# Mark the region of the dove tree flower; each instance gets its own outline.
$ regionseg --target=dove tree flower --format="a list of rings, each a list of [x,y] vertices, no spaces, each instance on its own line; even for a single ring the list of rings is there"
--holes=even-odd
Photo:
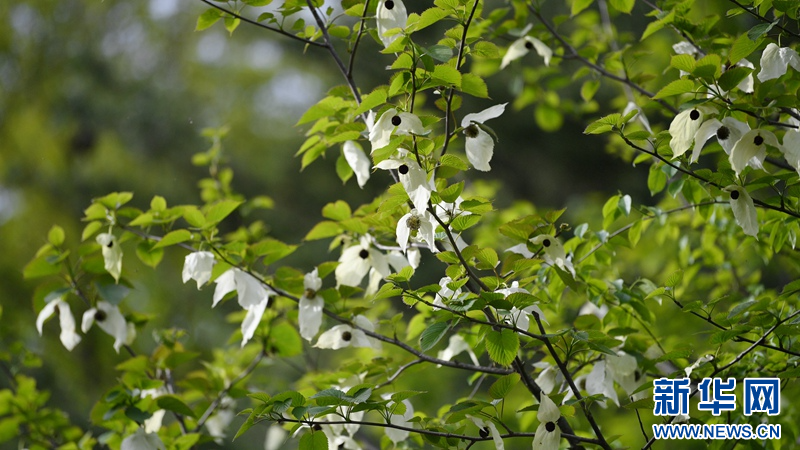
[[[721,122],[715,118],[710,119],[706,121],[700,126],[695,135],[694,141],[695,143],[691,158],[691,162],[696,162],[699,158],[702,149],[706,142],[714,135],[725,152],[730,155],[733,148],[743,135],[751,130],[748,124],[732,117],[724,117]],[[760,163],[757,158],[752,158],[747,164],[755,168],[761,168]]]
[[[96,242],[101,245],[102,251],[102,255],[104,259],[104,266],[107,272],[112,275],[117,283],[121,275],[121,269],[123,253],[122,249],[114,235],[110,233],[101,233],[96,238]]]
[[[183,283],[187,283],[191,279],[196,281],[198,290],[209,281],[212,275],[212,269],[215,263],[215,258],[213,252],[204,251],[192,252],[186,256],[182,273],[182,277]]]
[[[669,132],[671,136],[670,147],[673,152],[673,159],[677,158],[684,154],[691,146],[692,142],[695,141],[695,136],[708,115],[715,112],[712,108],[705,106],[697,106],[697,107],[683,111],[676,116],[671,123],[669,128]]]
[[[45,304],[37,317],[36,323],[36,327],[41,337],[42,334],[44,322],[52,316],[57,310],[59,314],[60,330],[60,339],[65,348],[70,351],[81,341],[81,337],[76,332],[76,323],[71,311],[68,303],[63,300],[63,295]]]
[[[400,29],[404,28],[408,19],[407,9],[401,0],[380,0],[377,7],[376,14],[376,20],[379,37],[386,48],[399,37],[400,33],[391,32],[391,30]]]
[[[236,409],[236,400],[228,396],[224,396],[214,414],[207,419],[205,425],[211,437],[213,437],[216,443],[221,445],[226,435],[226,431],[235,417],[237,412]]]
[[[369,159],[359,145],[355,141],[349,140],[343,144],[343,154],[346,161],[353,171],[356,177],[358,185],[362,188],[366,184],[370,177],[371,163]]]
[[[443,350],[439,351],[437,358],[446,361],[451,361],[453,357],[454,357],[466,351],[470,358],[475,367],[480,365],[476,355],[471,347],[460,334],[452,334],[449,339],[448,346]]]
[[[730,204],[737,224],[741,227],[745,234],[752,236],[758,239],[758,221],[757,212],[753,200],[745,188],[737,185],[729,185],[722,190],[730,193]]]
[[[404,149],[399,149],[395,156],[377,163],[376,168],[384,170],[396,170],[400,181],[409,198],[412,202],[418,211],[425,211],[431,195],[432,187],[432,180],[428,181],[428,174],[410,154]]]
[[[536,431],[532,446],[533,450],[558,450],[561,438],[561,431],[556,422],[560,419],[561,415],[559,408],[546,394],[541,394],[540,403],[537,413],[537,418],[540,423]]]
[[[789,164],[800,174],[800,130],[796,129],[787,130],[784,135],[782,144],[779,148],[783,153],[784,157]]]
[[[409,428],[413,428],[413,423],[409,422],[414,416],[414,408],[410,401],[406,399],[399,403],[392,401],[387,404],[387,409],[390,411],[395,411],[389,417],[389,423],[393,425]],[[386,436],[396,445],[406,440],[410,436],[410,431],[388,427],[384,428]],[[399,413],[397,405],[403,405],[403,409],[402,413]],[[383,399],[388,399],[392,396],[389,394],[385,394]]]
[[[317,294],[322,285],[322,281],[318,274],[318,270],[316,267],[312,272],[308,273],[304,276],[304,293],[299,301],[298,310],[299,308],[298,318],[300,333],[303,338],[310,342],[317,334],[321,324],[324,305],[324,300]]]
[[[148,433],[142,428],[138,428],[134,433],[126,437],[121,443],[120,450],[165,450],[165,447],[157,433]]]
[[[465,115],[461,122],[461,126],[464,130],[466,137],[466,142],[465,146],[468,159],[473,166],[478,170],[483,171],[487,171],[491,170],[489,163],[492,158],[495,142],[494,137],[485,130],[483,125],[485,121],[498,117],[503,114],[505,107],[508,103],[502,103],[488,108],[478,113],[473,113]]]
[[[545,261],[551,265],[555,265],[561,269],[571,273],[574,277],[575,271],[571,261],[567,257],[565,250],[559,240],[548,234],[541,234],[531,239],[531,242],[537,245],[542,245],[544,251]]]
[[[240,327],[243,335],[242,347],[252,338],[269,303],[269,299],[273,292],[266,289],[260,281],[248,273],[238,268],[233,268],[226,271],[215,280],[216,285],[213,308],[228,292],[237,291],[239,305],[248,312]]]
[[[371,236],[367,235],[361,237],[358,243],[345,248],[339,259],[339,264],[335,270],[335,275],[337,282],[337,286],[343,285],[352,286],[356,286],[360,285],[364,277],[373,268],[381,277],[385,277],[391,274],[388,261],[385,255],[371,245]]]
[[[435,235],[435,227],[431,219],[431,215],[428,211],[424,211],[420,214],[417,209],[413,209],[399,219],[396,229],[396,240],[404,252],[407,252],[409,240],[427,243],[431,252],[435,253],[438,251],[435,245],[434,237]]]
[[[127,323],[117,306],[104,301],[99,301],[95,307],[88,310],[84,313],[82,318],[81,329],[83,333],[87,333],[92,326],[96,322],[101,329],[115,339],[114,346],[115,351],[119,354],[119,349],[128,342],[128,336],[129,328]]]
[[[363,330],[374,331],[374,326],[370,320],[362,315],[357,315],[352,321],[358,328],[345,324],[336,325],[322,334],[314,345],[315,348],[331,349],[335,350],[352,346],[353,347],[380,349],[380,343],[368,337]]]
[[[525,35],[512,43],[503,57],[500,68],[501,70],[508,66],[513,61],[521,58],[527,54],[532,48],[536,51],[538,55],[543,58],[545,66],[549,66],[550,61],[554,52],[548,46],[538,39]],[[526,27],[525,33],[531,27]]]
[[[779,47],[776,43],[771,43],[763,50],[760,62],[761,70],[757,76],[760,81],[763,82],[780,77],[786,73],[789,65],[797,71],[800,71],[800,57],[797,51],[787,47]]]
[[[747,132],[738,140],[732,149],[729,158],[732,169],[739,175],[748,164],[755,164],[758,169],[762,168],[762,163],[766,157],[767,145],[779,148],[781,147],[775,135],[770,131],[759,129],[755,129]]]
[[[504,443],[497,427],[492,420],[484,420],[480,418],[470,415],[466,415],[481,431],[481,433],[488,433],[492,440],[495,446],[495,450],[505,450]]]
[[[419,117],[411,113],[405,112],[398,112],[395,108],[391,108],[383,113],[370,129],[368,137],[371,144],[371,152],[389,145],[392,135],[423,135],[427,133]]]

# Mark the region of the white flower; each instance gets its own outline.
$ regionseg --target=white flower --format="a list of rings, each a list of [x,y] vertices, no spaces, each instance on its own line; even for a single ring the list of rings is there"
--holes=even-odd
[[[122,249],[114,235],[110,233],[101,233],[96,238],[97,243],[101,245],[105,268],[115,279],[118,283],[121,273],[121,267],[123,254]]]
[[[502,70],[513,61],[522,57],[528,53],[531,49],[535,49],[539,56],[541,56],[544,60],[544,64],[548,66],[554,52],[545,44],[541,41],[530,36],[524,36],[512,43],[503,57],[500,68]]]
[[[130,435],[123,440],[120,447],[120,450],[165,450],[165,446],[156,433],[146,433],[143,428],[139,428],[134,434]]]
[[[484,432],[488,432],[492,439],[496,450],[505,450],[504,443],[496,426],[492,420],[484,420],[477,417],[470,415],[466,416],[480,429]]]
[[[780,48],[774,43],[769,43],[763,52],[760,60],[761,70],[757,75],[758,79],[762,82],[780,77],[785,74],[790,64],[795,70],[800,71],[800,57],[796,51],[787,47]]]
[[[503,103],[488,108],[478,113],[467,114],[461,121],[461,126],[464,130],[466,137],[466,143],[465,145],[467,156],[470,162],[477,170],[484,171],[488,171],[491,169],[489,163],[493,155],[494,143],[494,138],[479,125],[486,121],[500,116],[503,112],[507,103]]]
[[[756,168],[761,169],[763,161],[766,157],[767,145],[780,148],[778,141],[774,134],[768,130],[755,129],[744,134],[734,146],[729,156],[729,160],[732,168],[738,176],[744,168],[749,164],[756,164]]]
[[[505,322],[513,325],[519,329],[524,331],[528,331],[530,323],[530,314],[536,313],[542,321],[547,322],[541,309],[536,305],[531,305],[519,310],[515,305],[505,317]],[[526,290],[519,287],[519,281],[514,281],[510,287],[499,289],[494,292],[503,294],[506,297],[514,293],[530,293]]]
[[[332,426],[325,425],[321,426],[328,440],[328,450],[361,450],[360,445],[350,436],[335,433],[332,429]]]
[[[36,326],[40,336],[42,335],[44,322],[48,319],[58,310],[60,326],[61,330],[60,335],[60,339],[65,348],[70,351],[81,341],[81,337],[76,332],[76,323],[69,306],[63,299],[63,297],[59,297],[47,303],[40,312],[36,321]]]
[[[436,307],[445,307],[444,300],[458,302],[462,301],[466,298],[467,294],[462,294],[462,290],[459,286],[455,291],[447,286],[454,281],[448,276],[441,278],[439,284],[440,288],[435,297],[434,306],[434,310],[439,309]]]
[[[550,398],[545,394],[541,394],[540,405],[536,415],[540,423],[536,431],[532,446],[532,450],[558,450],[561,438],[561,431],[557,424],[557,422],[561,416],[560,410]]]
[[[358,286],[372,267],[381,277],[385,277],[391,274],[387,259],[381,252],[371,246],[369,236],[363,236],[358,243],[345,249],[339,259],[339,264],[335,270],[335,276],[337,281],[337,285]]]
[[[754,93],[754,80],[751,72],[744,80],[742,80],[736,87],[743,92],[748,93]],[[753,69],[755,68],[753,64],[749,61],[745,59],[741,59],[735,66],[748,68]]]
[[[435,227],[432,222],[430,212],[424,211],[420,215],[417,209],[413,209],[412,211],[406,214],[399,219],[396,229],[396,238],[398,243],[404,252],[407,251],[409,239],[426,242],[431,252],[435,253],[438,251],[435,245],[434,238],[434,234]]]
[[[236,401],[228,396],[224,396],[215,413],[209,417],[205,424],[210,436],[213,437],[218,444],[222,444],[222,440],[226,434],[226,430],[235,417],[236,415],[235,409],[236,405]]]
[[[128,326],[118,307],[105,301],[99,301],[96,307],[88,310],[83,314],[81,328],[84,334],[94,325],[95,320],[100,328],[115,339],[114,348],[118,354],[121,346],[126,344],[128,336]]]
[[[545,261],[562,269],[569,272],[575,277],[575,271],[571,261],[567,257],[565,250],[559,240],[548,234],[542,234],[531,239],[531,242],[538,245],[542,245],[545,253]]]
[[[673,152],[673,159],[677,158],[685,153],[691,146],[699,129],[703,123],[706,115],[713,113],[713,110],[707,107],[699,106],[692,109],[688,109],[678,114],[671,123],[669,128],[669,132],[672,137],[670,141],[670,146]]]
[[[321,335],[314,347],[326,349],[339,349],[352,346],[379,349],[380,343],[369,338],[362,329],[374,332],[374,326],[371,321],[362,315],[357,315],[353,321],[358,328],[345,324],[337,325],[328,330]]]
[[[150,418],[144,420],[143,425],[145,433],[157,433],[161,428],[163,419],[166,413],[165,409],[159,409],[152,414]],[[167,393],[166,389],[162,388],[142,390],[141,397],[144,398],[148,397],[155,398]]]
[[[786,131],[784,135],[782,146],[779,147],[782,151],[787,162],[800,174],[800,131],[796,129]]]
[[[691,158],[691,162],[696,162],[704,145],[712,136],[716,135],[718,141],[723,148],[726,154],[730,155],[734,146],[741,138],[745,134],[750,131],[750,127],[746,122],[742,122],[732,117],[725,117],[721,122],[715,118],[705,121],[698,129],[694,138],[695,143]],[[755,168],[760,168],[760,163],[755,157],[747,163]]]
[[[348,140],[343,145],[343,154],[346,161],[353,171],[356,176],[358,185],[362,188],[366,184],[370,177],[371,162],[358,144],[354,141]]]
[[[277,450],[282,449],[285,443],[288,433],[284,428],[276,424],[272,424],[274,425],[269,426],[265,439],[264,450]]]
[[[733,211],[734,217],[737,223],[742,229],[746,235],[750,235],[758,239],[758,219],[756,210],[752,199],[746,189],[742,187],[734,185],[729,185],[722,190],[730,193],[730,204]]]
[[[412,113],[402,112],[398,113],[395,108],[391,108],[383,113],[374,125],[370,128],[369,137],[372,152],[388,145],[393,134],[398,135],[423,135],[427,133],[418,117]]]
[[[702,365],[713,360],[714,356],[710,354],[697,358],[696,362],[689,366],[684,369],[686,377],[690,377],[693,371]]]
[[[248,312],[242,323],[241,328],[243,336],[242,347],[252,338],[267,307],[272,291],[267,290],[261,282],[253,276],[237,268],[233,268],[226,271],[215,280],[216,286],[212,308],[227,294],[235,290],[237,291],[239,305]]]
[[[391,414],[389,422],[390,424],[409,428],[413,428],[413,424],[409,421],[414,417],[414,410],[412,405],[409,400],[403,400],[402,403],[405,407],[405,412],[402,414]],[[406,440],[410,434],[410,431],[386,427],[385,432],[392,442],[396,445],[401,442]],[[391,402],[386,405],[390,411],[394,408],[395,402]],[[387,393],[385,398],[390,397]]]
[[[606,356],[606,368],[608,373],[617,384],[624,389],[627,394],[630,394],[638,388],[641,383],[639,383],[636,376],[637,364],[636,358],[623,351],[618,351],[616,356],[610,355]]]
[[[318,270],[316,267],[312,272],[304,275],[304,285],[305,291],[299,302],[299,310],[298,319],[301,336],[309,342],[315,337],[319,330],[321,324],[324,305],[324,300],[316,293],[322,287],[322,281],[318,274]]]
[[[376,16],[377,27],[379,36],[385,47],[387,47],[399,37],[400,33],[387,35],[387,31],[398,28],[402,29],[405,27],[408,17],[406,8],[401,0],[380,0],[377,7]]]
[[[535,381],[545,394],[550,394],[556,386],[557,378],[562,378],[557,368],[549,364],[541,362],[546,366],[537,377]],[[539,367],[539,363],[536,363],[535,366]]]
[[[639,120],[642,125],[648,132],[652,133],[652,130],[650,126],[649,121],[645,115],[641,107],[640,107],[634,102],[630,100],[623,111],[623,116],[627,116],[630,112],[635,110],[638,112],[629,120]]]
[[[578,315],[593,315],[601,320],[603,320],[605,316],[609,311],[608,307],[605,303],[599,307],[590,301],[588,301],[579,309]]]
[[[215,258],[213,252],[203,251],[199,251],[188,254],[185,258],[185,261],[182,273],[182,277],[183,283],[187,283],[191,279],[196,280],[198,290],[211,279],[212,269],[215,263]]]
[[[476,355],[468,343],[458,334],[454,334],[450,336],[448,346],[443,350],[438,353],[437,358],[446,361],[451,361],[453,357],[466,351],[475,367],[480,365]]]
[[[425,211],[431,195],[433,181],[428,182],[428,174],[410,154],[404,149],[398,149],[397,153],[394,157],[381,161],[375,167],[384,170],[397,170],[399,179],[415,208],[420,211]]]
[[[589,395],[594,395],[601,394],[612,401],[619,407],[619,400],[613,385],[613,379],[609,373],[607,361],[603,360],[596,363],[591,372],[585,377],[585,389]],[[605,402],[598,402],[601,406],[605,408]]]

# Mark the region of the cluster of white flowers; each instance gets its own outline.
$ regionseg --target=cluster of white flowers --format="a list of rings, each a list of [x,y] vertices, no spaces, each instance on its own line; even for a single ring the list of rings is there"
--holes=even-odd
[[[98,301],[96,305],[83,313],[81,324],[81,331],[86,334],[95,322],[105,332],[114,338],[114,349],[118,352],[123,345],[130,344],[136,337],[135,326],[131,323],[127,322],[117,306],[105,301]],[[61,330],[60,339],[65,348],[70,351],[81,341],[81,337],[76,331],[76,323],[69,306],[61,295],[46,304],[39,313],[36,322],[37,329],[41,337],[43,330],[43,324],[58,310]]]

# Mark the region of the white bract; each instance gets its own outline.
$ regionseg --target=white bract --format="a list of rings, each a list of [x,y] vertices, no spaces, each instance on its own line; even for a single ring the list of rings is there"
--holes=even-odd
[[[519,39],[515,40],[509,47],[506,53],[503,57],[500,68],[501,70],[508,66],[513,61],[523,57],[532,49],[535,49],[538,55],[544,59],[544,64],[548,66],[554,52],[545,44],[541,41],[531,36],[524,36]]]
[[[94,323],[96,322],[101,329],[115,339],[114,348],[118,354],[120,347],[128,342],[128,325],[117,307],[105,301],[99,301],[96,307],[91,308],[84,313],[82,319],[81,329],[83,333],[87,333]]]
[[[547,322],[541,309],[536,305],[532,305],[519,309],[514,305],[507,315],[505,315],[504,321],[523,331],[528,331],[530,323],[530,316],[534,313],[538,314],[539,318],[546,323]],[[514,281],[510,287],[499,289],[494,292],[503,294],[506,297],[514,293],[523,293],[530,294],[527,290],[519,287],[519,281]]]
[[[114,278],[118,283],[121,273],[121,267],[123,254],[122,249],[114,235],[110,233],[101,233],[96,238],[96,242],[101,245],[105,268]]]
[[[226,434],[226,431],[230,424],[236,416],[236,402],[232,397],[225,396],[222,399],[215,413],[209,417],[205,424],[210,436],[213,437],[216,443],[221,445]]]
[[[413,428],[413,423],[409,422],[414,417],[414,410],[412,405],[409,400],[406,399],[401,402],[405,407],[405,411],[401,414],[391,414],[389,423],[393,425],[409,428]],[[410,434],[410,431],[386,427],[385,432],[387,436],[395,445],[406,440]],[[391,411],[396,407],[394,402],[387,403],[387,408]],[[387,393],[386,398],[390,397]]]
[[[758,239],[758,221],[757,212],[752,199],[746,189],[740,186],[733,185],[729,185],[722,190],[730,193],[730,203],[736,222],[742,229],[745,234],[752,236]]]
[[[545,261],[551,265],[555,265],[561,269],[569,272],[575,277],[575,271],[571,261],[567,257],[565,250],[559,240],[548,234],[542,234],[531,239],[531,242],[538,245],[542,245],[544,250]]]
[[[186,256],[182,273],[182,277],[183,283],[187,283],[191,279],[196,280],[198,290],[209,281],[212,275],[212,269],[215,263],[215,258],[213,252],[203,251],[190,253]]]
[[[343,145],[343,154],[346,161],[353,171],[356,177],[358,185],[362,188],[370,178],[371,162],[361,148],[359,144],[354,141],[348,140]]]
[[[787,47],[779,47],[774,43],[769,43],[763,52],[760,60],[761,70],[757,75],[758,79],[762,82],[780,77],[787,72],[787,67],[791,65],[795,70],[800,71],[800,57],[797,51]]]
[[[408,18],[407,11],[402,0],[380,0],[377,7],[376,16],[378,35],[386,48],[400,36],[400,32],[391,30],[404,28]]]
[[[63,297],[59,297],[47,303],[40,312],[36,321],[36,326],[40,336],[42,335],[44,322],[48,319],[58,310],[59,314],[60,330],[60,339],[65,348],[70,351],[81,341],[81,337],[76,332],[76,323],[69,306],[63,299]]]
[[[484,420],[480,418],[470,415],[465,416],[470,419],[476,426],[484,432],[488,432],[493,441],[496,450],[505,450],[504,443],[501,436],[499,431],[496,426],[492,420]]]
[[[476,366],[480,365],[476,355],[470,345],[458,334],[454,334],[450,336],[448,346],[443,350],[438,352],[437,358],[446,361],[451,361],[453,357],[463,352],[467,352],[473,364]]]
[[[730,155],[733,148],[743,135],[750,131],[749,125],[732,117],[724,117],[721,122],[715,118],[706,121],[700,126],[695,135],[694,139],[695,143],[691,158],[691,162],[697,161],[704,145],[712,136],[716,136],[718,141],[726,153]],[[760,167],[760,162],[754,158],[747,162],[752,167],[756,168]]]
[[[233,268],[226,271],[215,280],[216,285],[213,308],[228,292],[237,291],[239,305],[248,312],[242,323],[241,328],[243,336],[242,347],[252,338],[267,307],[272,291],[267,290],[261,282],[252,275],[237,268]]]
[[[400,181],[413,205],[419,211],[425,211],[431,195],[432,187],[432,179],[429,183],[427,173],[407,150],[401,148],[393,157],[382,161],[377,164],[376,168],[384,170],[396,170]]]
[[[613,378],[609,373],[607,361],[603,360],[596,363],[591,371],[585,378],[585,389],[589,395],[594,395],[601,394],[612,401],[619,407],[619,400],[613,385]],[[598,402],[604,409],[606,406],[605,401]]]
[[[316,267],[312,272],[304,275],[304,293],[299,302],[299,307],[298,319],[301,336],[309,342],[315,337],[319,330],[321,324],[324,305],[324,300],[317,294],[322,285],[322,281],[318,274],[318,270]]]
[[[780,148],[778,141],[774,134],[768,130],[755,129],[747,132],[738,140],[732,149],[729,158],[729,160],[732,168],[738,176],[747,165],[754,165],[759,169],[763,168],[762,163],[766,157],[767,145]]]
[[[789,164],[800,174],[800,131],[796,129],[790,129],[784,134],[782,146],[778,148],[782,150],[784,157]]]
[[[395,108],[391,108],[383,113],[371,128],[368,136],[371,144],[371,152],[386,146],[390,143],[391,135],[423,135],[427,133],[418,117],[412,113],[402,112],[398,113]]]
[[[143,428],[139,428],[135,433],[126,437],[121,443],[120,450],[165,450],[165,446],[156,433],[147,433]]]
[[[407,251],[409,240],[427,243],[431,252],[435,253],[438,251],[435,245],[434,237],[435,233],[435,227],[432,221],[432,217],[428,211],[424,211],[420,214],[417,209],[413,210],[401,217],[398,222],[396,229],[396,240],[404,252]]]
[[[379,276],[385,277],[391,274],[386,256],[370,245],[371,237],[367,235],[361,237],[358,244],[352,245],[344,249],[339,259],[339,264],[335,270],[335,277],[337,281],[337,286],[343,285],[352,286],[356,286],[360,285],[364,277],[373,267]]]
[[[632,116],[630,120],[638,120],[647,131],[652,133],[652,130],[650,126],[649,121],[645,115],[641,107],[639,107],[634,101],[629,101],[622,113],[623,117],[627,116],[631,112],[635,110],[636,114]]]
[[[467,294],[462,294],[462,291],[460,287],[455,290],[453,290],[447,285],[454,282],[451,278],[446,276],[439,281],[440,288],[435,297],[434,306],[434,310],[438,309],[437,307],[445,307],[445,299],[448,303],[454,301],[458,302],[462,301],[466,298]]]
[[[359,329],[346,324],[337,325],[328,330],[321,335],[314,347],[334,350],[349,347],[362,347],[367,348],[380,349],[380,343],[368,337],[363,330],[374,331],[374,326],[371,321],[362,315],[358,315],[354,318],[353,322]]]
[[[670,147],[673,152],[673,159],[683,155],[691,146],[699,129],[704,122],[707,115],[713,113],[713,109],[703,106],[699,106],[694,108],[683,111],[676,116],[671,123],[669,128],[669,132],[671,136]]]
[[[503,112],[507,103],[503,103],[488,108],[478,113],[467,114],[461,121],[461,126],[464,130],[466,137],[466,143],[465,145],[467,156],[470,162],[477,170],[484,171],[489,171],[491,168],[489,163],[493,155],[493,151],[495,142],[493,137],[483,129],[481,125],[486,121],[500,116]]]
[[[536,431],[532,446],[532,450],[558,450],[561,438],[561,431],[557,424],[557,422],[561,416],[558,406],[545,394],[541,394],[540,405],[536,415],[540,423]]]

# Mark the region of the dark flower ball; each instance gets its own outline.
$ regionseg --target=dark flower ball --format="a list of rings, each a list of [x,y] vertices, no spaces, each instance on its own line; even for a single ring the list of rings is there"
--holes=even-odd
[[[526,49],[530,50],[531,49],[533,48],[533,44],[529,41],[526,41],[525,44]]]
[[[694,120],[698,120],[700,116],[700,112],[696,109],[695,109],[691,111],[690,115],[690,119],[694,121]]]
[[[545,239],[542,243],[544,247],[548,247],[552,244],[551,243],[549,239]]]
[[[757,135],[754,139],[754,144],[758,146],[762,145],[764,141],[763,137],[759,135]]]
[[[342,339],[347,342],[348,342],[352,339],[352,335],[351,332],[347,331],[346,331],[342,333]]]
[[[363,249],[359,252],[359,257],[363,258],[361,259],[366,259],[369,257],[369,253],[368,250],[364,249]]]
[[[398,169],[399,173],[403,175],[407,174],[409,171],[409,169],[407,165],[403,164]]]
[[[718,139],[721,140],[725,140],[729,138],[730,136],[730,130],[727,126],[723,126],[718,129],[716,134]]]
[[[738,190],[733,190],[730,194],[731,199],[736,200],[740,197],[740,192],[739,194]]]
[[[398,126],[401,124],[402,120],[400,116],[396,115],[395,115],[391,120],[392,125],[397,126]]]
[[[552,432],[555,430],[556,426],[557,425],[553,422],[549,422],[547,423],[546,423],[545,427],[548,432]]]

